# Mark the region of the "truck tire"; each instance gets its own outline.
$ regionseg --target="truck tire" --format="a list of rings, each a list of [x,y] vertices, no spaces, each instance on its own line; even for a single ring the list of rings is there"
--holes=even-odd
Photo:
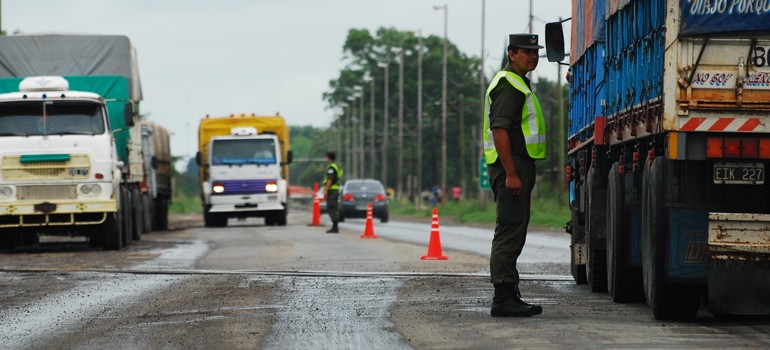
[[[155,200],[154,212],[155,220],[156,224],[155,229],[162,231],[168,230],[168,218],[169,202],[167,198],[160,196]]]
[[[134,188],[131,192],[131,201],[132,211],[134,215],[133,229],[131,232],[131,236],[132,240],[140,240],[143,232],[144,223],[143,214],[144,210],[142,204],[141,192],[138,188]]]
[[[0,232],[0,250],[10,250],[14,249],[19,242],[20,241],[20,237],[18,232],[14,230],[10,229],[2,229]]]
[[[279,226],[286,226],[287,224],[287,209],[284,209],[277,213],[275,219],[275,223]]]
[[[695,286],[684,284],[673,284],[665,280],[667,246],[666,231],[665,184],[665,175],[666,161],[663,157],[659,157],[654,160],[652,167],[645,171],[643,198],[643,231],[642,244],[643,276],[646,298],[655,318],[661,320],[688,320],[694,318],[700,305],[700,292]]]
[[[107,213],[105,222],[102,223],[99,228],[92,233],[92,239],[98,236],[97,241],[101,241],[101,245],[104,250],[120,250],[123,244],[123,226],[121,223],[121,218],[120,207],[116,213]]]
[[[577,285],[583,285],[587,284],[586,272],[586,268],[585,264],[576,265],[577,258],[575,252],[575,248],[576,244],[585,244],[585,231],[584,226],[580,221],[579,209],[576,203],[570,204],[571,218],[569,228],[571,238],[570,253],[570,262],[572,275]]]
[[[228,218],[224,215],[210,212],[210,207],[206,207],[204,210],[204,223],[205,227],[226,227],[228,222]]]
[[[607,286],[608,292],[614,302],[619,303],[632,303],[645,301],[641,283],[642,279],[640,270],[631,266],[630,237],[630,232],[628,228],[626,217],[623,174],[619,173],[619,163],[614,163],[608,175],[606,220],[607,240]]]
[[[147,233],[151,232],[155,229],[156,225],[153,221],[155,216],[153,215],[154,211],[154,203],[152,200],[149,192],[144,192],[141,197],[143,225],[142,233]]]
[[[605,222],[606,198],[606,189],[597,178],[598,173],[595,167],[591,167],[588,172],[586,180],[586,211],[585,215],[586,219],[585,231],[586,263],[586,274],[587,280],[592,292],[599,293],[607,292],[606,240]]]
[[[120,209],[121,213],[120,218],[122,222],[123,231],[122,232],[122,239],[123,247],[128,247],[132,240],[131,235],[133,228],[133,218],[131,196],[131,191],[123,186],[121,189],[121,204]]]

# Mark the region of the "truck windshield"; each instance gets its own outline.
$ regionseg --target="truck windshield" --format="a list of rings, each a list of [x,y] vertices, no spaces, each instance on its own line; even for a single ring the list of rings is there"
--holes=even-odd
[[[25,101],[23,102],[12,102],[0,104],[0,136],[20,136],[82,134],[89,135],[104,134],[105,126],[101,105],[93,102],[73,101]]]
[[[276,164],[276,148],[274,139],[223,139],[221,140],[214,140],[212,144],[212,159],[211,164],[216,165],[247,164]]]

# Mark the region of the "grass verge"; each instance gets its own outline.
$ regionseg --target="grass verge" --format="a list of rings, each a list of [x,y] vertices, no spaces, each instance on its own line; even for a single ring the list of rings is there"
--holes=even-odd
[[[541,195],[533,199],[531,211],[530,226],[560,229],[564,227],[570,218],[569,208],[567,202],[556,196]],[[482,204],[474,200],[463,200],[458,202],[448,201],[443,207],[439,207],[441,217],[448,216],[461,223],[483,223],[494,224],[496,219],[495,204],[492,200]],[[420,209],[410,203],[399,204],[391,200],[390,209],[392,214],[401,216],[422,217],[431,217],[433,208]]]

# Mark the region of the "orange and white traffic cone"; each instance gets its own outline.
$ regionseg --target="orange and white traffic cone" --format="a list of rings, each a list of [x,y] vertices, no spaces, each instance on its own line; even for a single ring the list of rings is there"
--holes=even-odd
[[[373,221],[372,204],[368,202],[365,229],[364,233],[359,237],[361,238],[378,238],[378,236],[374,234]]]
[[[448,257],[443,255],[442,250],[440,239],[439,228],[438,212],[437,208],[433,208],[431,231],[427,255],[421,257],[422,260],[448,260]]]
[[[314,185],[313,199],[312,220],[311,224],[308,226],[320,226],[320,200],[317,195],[318,191],[318,186],[319,186],[318,182],[315,182]]]

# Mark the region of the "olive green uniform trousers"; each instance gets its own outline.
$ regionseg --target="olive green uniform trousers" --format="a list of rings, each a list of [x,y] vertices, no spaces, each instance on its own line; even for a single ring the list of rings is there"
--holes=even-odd
[[[327,207],[327,212],[329,216],[333,223],[337,223],[339,220],[339,214],[338,199],[339,191],[335,189],[329,189],[326,195]]]
[[[491,250],[490,267],[491,283],[496,284],[506,283],[519,284],[519,274],[517,268],[517,260],[521,253],[524,246],[530,217],[531,201],[531,194],[536,181],[536,167],[533,159],[525,155],[513,154],[513,160],[517,174],[522,183],[521,195],[514,196],[505,188],[506,172],[499,160],[488,166],[488,173],[496,204],[496,226]]]

